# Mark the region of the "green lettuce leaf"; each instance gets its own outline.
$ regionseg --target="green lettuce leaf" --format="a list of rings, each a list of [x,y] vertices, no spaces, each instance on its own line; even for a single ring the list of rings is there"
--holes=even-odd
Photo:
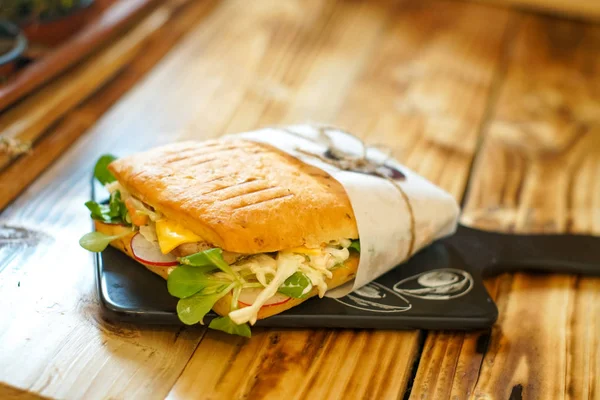
[[[360,242],[357,238],[356,240],[352,240],[352,242],[350,246],[349,245],[349,249],[352,249],[360,253],[361,249],[360,246]]]
[[[169,275],[167,281],[168,292],[173,296],[180,298],[185,298],[197,293],[206,294],[215,293],[225,289],[232,281],[216,278],[211,275],[207,275],[202,267],[194,267],[185,265],[181,265],[174,269]]]
[[[222,250],[218,248],[214,248],[188,256],[179,258],[179,262],[182,264],[191,266],[196,267],[201,267],[205,268],[210,267],[217,268],[233,277],[237,276],[227,263],[224,260],[222,256]]]
[[[217,301],[228,293],[229,290],[222,290],[224,291],[206,295],[199,293],[193,295],[179,300],[177,306],[177,311],[179,319],[184,323],[188,325],[192,325],[202,321],[204,317],[212,308]]]
[[[293,298],[302,298],[306,296],[312,288],[312,283],[308,277],[304,273],[300,272],[296,272],[285,280],[283,284],[279,287],[278,292]]]
[[[100,252],[106,249],[110,242],[114,240],[125,236],[131,232],[127,231],[120,234],[111,236],[105,234],[100,232],[91,232],[84,235],[79,241],[80,246],[89,251],[94,252]]]
[[[100,204],[93,201],[89,201],[84,204],[90,210],[92,218],[106,223],[117,223],[130,225],[127,220],[128,211],[125,204],[121,199],[121,195],[119,191],[116,191],[112,193],[108,204]]]
[[[126,219],[128,212],[127,208],[125,204],[122,200],[120,191],[117,190],[112,193],[110,197],[109,206],[109,216],[113,218],[117,218],[121,221],[124,222],[128,221]]]
[[[112,217],[109,216],[110,210],[110,206],[103,204],[99,204],[95,202],[90,200],[84,204],[90,210],[92,219],[110,223],[112,222]]]
[[[107,154],[100,157],[97,162],[94,168],[94,176],[98,181],[104,185],[108,183],[114,182],[116,179],[111,172],[107,168],[112,161],[116,160],[115,156]]]
[[[209,328],[222,331],[231,334],[233,334],[249,338],[251,337],[251,331],[249,325],[246,323],[241,325],[237,325],[228,317],[219,317],[212,320],[209,325]]]

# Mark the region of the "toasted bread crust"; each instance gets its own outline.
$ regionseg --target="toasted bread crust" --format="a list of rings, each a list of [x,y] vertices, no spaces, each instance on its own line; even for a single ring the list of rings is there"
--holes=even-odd
[[[327,284],[330,289],[337,287],[351,280],[355,277],[358,266],[359,258],[356,254],[351,254],[350,258],[340,267],[332,271],[333,275],[331,279],[326,280]],[[111,245],[123,252],[153,272],[166,279],[168,278],[168,267],[157,267],[143,263],[133,257],[133,253],[130,245],[132,237],[137,233],[132,231],[131,233],[119,239],[112,241]],[[258,319],[263,319],[280,313],[302,303],[311,297],[316,296],[318,292],[315,287],[304,299],[297,299],[293,298],[282,304],[262,307],[258,314]],[[97,231],[110,235],[117,235],[130,228],[119,225],[109,225],[95,220],[95,226]],[[232,297],[231,293],[222,298],[214,305],[213,310],[218,314],[224,316],[230,312]]]
[[[109,165],[109,169],[127,190],[171,219],[191,230],[215,246],[231,252],[249,254],[269,252],[300,246],[317,247],[326,242],[343,238],[353,239],[358,238],[355,216],[343,186],[324,171],[306,164],[287,154],[268,145],[241,140],[215,140],[206,142],[185,142],[172,144],[117,160]]]

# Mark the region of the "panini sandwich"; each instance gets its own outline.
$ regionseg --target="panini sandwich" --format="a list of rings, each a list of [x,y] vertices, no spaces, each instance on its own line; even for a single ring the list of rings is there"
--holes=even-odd
[[[177,308],[180,319],[187,324],[201,323],[205,314],[212,309],[221,316],[210,323],[211,328],[246,336],[251,335],[248,323],[277,314],[353,279],[357,271],[360,249],[357,226],[352,206],[342,185],[321,169],[311,166],[269,145],[250,141],[221,139],[212,141],[176,143],[116,160],[106,156],[97,163],[95,174],[111,194],[109,204],[86,203],[94,218],[96,231],[84,236],[79,243],[90,251],[102,251],[109,243],[166,280],[169,292],[180,299]]]

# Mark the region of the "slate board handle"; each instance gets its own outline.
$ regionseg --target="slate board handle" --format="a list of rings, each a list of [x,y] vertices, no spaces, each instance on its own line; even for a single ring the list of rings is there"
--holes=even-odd
[[[463,256],[470,265],[480,270],[483,276],[490,276],[505,272],[532,271],[566,273],[593,275],[600,275],[600,237],[585,235],[557,234],[543,234],[525,235],[491,232],[460,226],[458,234],[449,239],[452,244]]]
[[[497,258],[488,268],[490,273],[496,273],[519,270],[534,270],[550,272],[583,274],[590,275],[600,275],[600,238],[591,236],[579,235],[515,235],[497,234]]]

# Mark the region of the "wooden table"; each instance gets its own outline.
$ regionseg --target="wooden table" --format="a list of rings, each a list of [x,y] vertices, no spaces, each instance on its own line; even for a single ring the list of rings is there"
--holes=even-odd
[[[33,177],[42,174],[3,211],[0,260],[0,398],[132,398],[291,399],[304,398],[519,399],[600,398],[600,279],[561,275],[505,275],[486,281],[501,313],[492,331],[458,332],[255,329],[251,341],[199,328],[141,327],[101,320],[96,297],[91,255],[78,246],[78,237],[91,228],[84,202],[89,198],[89,174],[96,157],[107,152],[123,155],[155,145],[188,138],[203,139],[273,124],[319,122],[341,125],[371,143],[389,145],[402,162],[452,193],[464,204],[462,223],[487,229],[524,232],[600,233],[600,26],[475,3],[452,1],[229,0],[196,2],[152,38],[141,55],[109,83],[51,127],[33,149],[1,174],[0,198],[6,203]]]

